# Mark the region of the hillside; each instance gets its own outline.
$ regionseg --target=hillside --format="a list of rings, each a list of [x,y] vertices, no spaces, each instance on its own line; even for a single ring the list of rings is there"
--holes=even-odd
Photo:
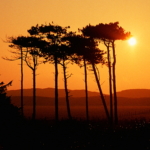
[[[142,89],[134,89],[130,90],[127,90],[121,91],[117,93],[118,99],[118,105],[121,106],[150,106],[150,90]],[[48,105],[49,106],[54,106],[54,89],[52,88],[48,88],[44,89],[37,89],[37,105],[40,106],[44,106]],[[70,90],[70,94],[71,96],[69,97],[71,106],[85,106],[85,91],[83,90]],[[101,100],[98,92],[93,92],[89,91],[89,106],[98,106],[102,105],[102,101]],[[20,90],[12,90],[7,92],[8,96],[11,96],[12,102],[14,104],[17,106],[20,106]],[[32,89],[25,89],[24,92],[24,105],[27,106],[32,105]],[[59,89],[59,105],[61,106],[65,106],[66,104],[65,98],[65,94],[63,89]],[[107,105],[109,105],[109,96],[107,95],[105,95]]]
[[[46,88],[42,89],[38,88],[36,90],[37,96],[44,97],[54,97],[54,92],[55,94],[54,88]],[[70,96],[75,97],[85,97],[85,91],[83,90],[69,90],[70,93],[69,94]],[[20,90],[9,90],[8,92],[7,90],[7,95],[10,96],[20,96]],[[24,96],[32,96],[32,89],[24,89]],[[89,97],[94,96],[99,96],[99,93],[98,92],[94,92],[90,91],[88,92],[89,96]],[[65,97],[65,93],[64,89],[59,89],[59,97]]]
[[[134,98],[141,98],[145,97],[146,98],[150,98],[150,89],[127,89],[129,90],[125,90],[118,92],[117,93],[118,98],[119,97]]]
[[[150,106],[150,98],[130,98],[118,97],[118,106]],[[54,98],[48,97],[39,97],[38,95],[37,100],[37,106],[54,106]],[[70,105],[73,106],[85,106],[85,98],[81,97],[70,97]],[[102,106],[102,102],[99,96],[94,96],[96,97],[89,97],[89,106]],[[11,99],[13,104],[19,107],[20,107],[20,96],[12,96],[12,98]],[[24,99],[24,106],[31,106],[32,104],[32,97],[30,96],[25,96]],[[59,106],[66,106],[66,102],[65,97],[60,97],[59,100]],[[109,106],[109,96],[105,96],[107,105]]]
[[[150,96],[150,89],[127,89],[129,90],[125,90],[117,92],[117,96],[119,97],[130,98],[149,98]],[[38,88],[36,90],[37,96],[42,97],[54,97],[54,92],[55,94],[54,88],[46,88],[42,89]],[[85,97],[85,91],[83,90],[69,90],[70,93],[68,94],[72,97]],[[8,96],[20,96],[20,90],[8,90],[7,93]],[[24,89],[24,96],[32,96],[32,89]],[[89,97],[98,96],[99,96],[99,93],[97,92],[89,91],[88,93]],[[64,89],[59,89],[59,97],[65,97],[65,93]],[[105,96],[107,96],[106,93]]]
[[[143,117],[149,119],[150,109],[150,97],[148,97],[148,94],[150,90],[126,90],[124,91],[118,92],[118,106],[119,118],[126,119],[132,118]],[[53,119],[55,116],[54,110],[55,108],[54,89],[48,88],[46,89],[37,89],[37,96],[38,94],[36,101],[37,114],[38,118],[46,118]],[[69,99],[71,111],[73,116],[79,118],[85,118],[85,101],[84,90],[70,90],[70,95],[72,95]],[[104,108],[103,108],[101,99],[98,92],[89,92],[89,110],[91,118],[100,117],[105,118]],[[25,89],[24,92],[24,110],[25,116],[30,118],[32,115],[33,104],[32,93],[32,89]],[[60,90],[59,91],[60,95],[59,96],[59,106],[60,118],[67,118],[66,102],[65,97],[64,90],[62,89]],[[12,91],[8,91],[8,95],[10,96],[11,94],[11,102],[16,106],[20,107],[20,90],[14,90]],[[109,110],[109,96],[105,95],[106,102]],[[137,95],[139,96],[137,99]],[[135,93],[138,92],[138,94]],[[48,97],[43,97],[46,96]]]

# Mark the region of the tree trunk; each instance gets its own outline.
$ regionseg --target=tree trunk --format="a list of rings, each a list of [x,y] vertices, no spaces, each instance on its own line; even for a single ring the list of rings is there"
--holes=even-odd
[[[108,121],[110,121],[110,117],[107,106],[105,100],[101,87],[97,74],[95,67],[95,64],[92,63],[92,66],[94,73],[97,84],[100,94],[100,98],[101,97],[104,108]]]
[[[32,67],[33,73],[33,111],[32,120],[35,120],[36,118],[36,70],[37,60],[36,56],[33,56],[33,69]]]
[[[35,120],[36,116],[36,76],[35,78],[36,74],[36,70],[34,67],[33,72],[33,112],[32,119]]]
[[[109,86],[110,100],[110,120],[113,125],[113,103],[112,90],[112,79],[111,66],[110,54],[109,45],[107,45],[107,54],[108,64],[109,78]]]
[[[23,51],[21,46],[21,115],[24,116],[24,110],[23,97]]]
[[[54,61],[55,65],[55,119],[57,123],[59,118],[58,117],[58,68],[57,57],[55,56],[54,60],[55,58],[55,63]]]
[[[115,72],[116,60],[115,50],[114,41],[112,42],[113,56],[114,61],[113,64],[113,83],[114,97],[114,110],[115,124],[118,124],[118,113],[117,102],[117,98],[116,85],[116,76]]]
[[[87,71],[85,57],[84,59],[84,68],[85,82],[85,88],[86,102],[86,118],[88,122],[89,120],[89,114],[88,101],[88,91],[87,78]]]
[[[65,61],[63,57],[63,67],[64,79],[65,93],[66,97],[66,101],[67,109],[68,117],[71,121],[72,118],[70,109],[69,98],[69,94],[67,85],[67,81],[66,68]]]

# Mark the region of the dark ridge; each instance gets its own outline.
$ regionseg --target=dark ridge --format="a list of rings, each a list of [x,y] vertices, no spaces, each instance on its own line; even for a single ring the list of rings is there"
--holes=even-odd
[[[37,88],[36,90],[37,96],[46,97],[54,97],[54,92],[55,94],[54,88],[48,88],[40,89],[42,88]],[[75,97],[85,97],[85,91],[83,90],[69,90],[70,93],[69,94],[70,96]],[[20,96],[20,89],[18,90],[8,90],[7,93],[8,96]],[[32,89],[24,89],[24,96],[32,96]],[[65,93],[64,89],[59,89],[59,97],[65,97]],[[97,92],[88,91],[90,92],[88,93],[90,97],[93,96],[99,96],[99,93]]]
[[[129,90],[125,90],[117,92],[117,96],[119,97],[132,98],[146,98],[150,97],[150,89],[127,89]],[[37,96],[44,97],[54,97],[54,88],[48,88],[40,89],[42,88],[37,88],[36,90]],[[68,94],[72,97],[85,97],[85,91],[83,90],[69,90],[70,93]],[[20,96],[20,89],[16,90],[8,90],[7,93],[8,96]],[[24,89],[24,96],[32,96],[32,89]],[[88,93],[89,97],[98,96],[100,95],[98,94],[100,93],[96,92],[89,91]],[[59,97],[65,97],[65,94],[64,89],[59,89]],[[105,96],[107,96],[106,94]]]
[[[117,91],[117,96],[120,97],[125,97],[128,98],[126,97],[131,98],[141,98],[145,97],[146,98],[150,97],[150,89],[127,89],[129,90],[125,90],[118,92]]]
[[[150,106],[150,97],[148,98],[132,98],[118,97],[118,106]],[[37,106],[54,106],[54,103],[55,99],[50,97],[39,97],[38,95],[37,100]],[[71,97],[70,100],[70,106],[85,106],[85,98],[81,97]],[[99,96],[95,97],[89,97],[89,106],[102,106],[102,102]],[[24,106],[31,106],[33,101],[32,96],[25,96],[24,99]],[[20,107],[20,96],[12,96],[11,99],[12,103],[16,106]],[[65,97],[60,97],[59,100],[59,106],[66,106],[66,102]],[[109,106],[109,96],[105,96],[107,105]]]

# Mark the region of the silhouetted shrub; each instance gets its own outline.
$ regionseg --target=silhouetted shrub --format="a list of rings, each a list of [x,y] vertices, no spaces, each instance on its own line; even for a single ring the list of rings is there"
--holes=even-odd
[[[8,124],[10,125],[15,123],[20,117],[20,112],[19,108],[15,106],[12,104],[11,103],[11,98],[6,95],[7,85],[8,87],[11,83],[11,82],[5,85],[2,81],[0,84],[0,120],[1,124],[0,125],[1,127]]]

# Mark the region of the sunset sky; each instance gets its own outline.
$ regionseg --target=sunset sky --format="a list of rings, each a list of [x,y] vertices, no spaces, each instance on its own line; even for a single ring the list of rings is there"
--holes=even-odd
[[[72,31],[76,31],[80,28],[82,28],[89,24],[94,25],[101,23],[107,23],[114,22],[118,21],[120,26],[122,26],[126,31],[130,31],[132,35],[136,38],[137,44],[133,46],[130,46],[127,41],[116,41],[116,51],[117,63],[116,68],[117,88],[117,92],[126,89],[150,89],[150,45],[149,47],[150,39],[150,0],[88,0],[2,0],[0,3],[0,17],[1,21],[0,25],[0,80],[6,83],[13,80],[12,86],[8,88],[9,90],[14,89],[20,89],[20,60],[11,62],[4,60],[1,57],[10,57],[11,59],[12,55],[9,51],[8,43],[3,42],[10,36],[28,35],[27,31],[31,26],[35,26],[37,24],[42,24],[54,22],[54,24],[65,26],[70,26]],[[38,66],[37,73],[37,88],[54,87],[54,66],[51,64],[43,64]],[[68,87],[71,89],[84,89],[84,78],[83,69],[74,64],[69,66],[68,72],[73,74],[69,80]],[[108,76],[108,68],[105,66],[99,66],[101,78],[101,82],[104,93],[109,93]],[[32,74],[31,69],[25,66],[24,75],[25,80],[24,83],[24,88],[32,88]],[[89,90],[93,91],[97,91],[97,87],[94,76],[90,70],[89,74]],[[60,66],[59,71],[59,88],[64,88],[63,79],[62,69]]]

